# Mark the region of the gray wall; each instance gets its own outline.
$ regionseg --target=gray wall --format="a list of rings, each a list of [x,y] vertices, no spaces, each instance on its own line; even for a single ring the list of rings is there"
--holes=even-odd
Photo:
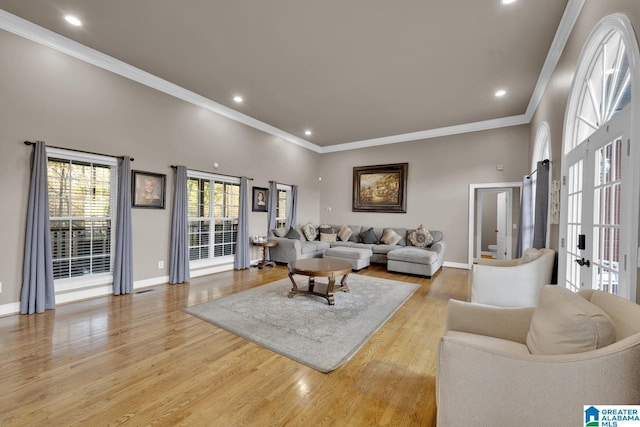
[[[23,242],[24,237],[31,148],[24,145],[23,140],[43,140],[49,145],[116,155],[129,155],[135,158],[132,169],[167,174],[167,210],[133,209],[134,277],[136,281],[166,276],[168,269],[158,269],[158,261],[163,260],[168,265],[173,176],[170,164],[181,164],[193,169],[253,177],[252,185],[266,187],[270,180],[299,185],[299,217],[317,220],[319,211],[318,154],[233,121],[12,34],[0,31],[0,150],[0,192],[3,202],[0,206],[0,234],[4,237],[0,252],[0,280],[3,284],[0,305],[19,301],[22,276]],[[266,213],[250,213],[250,234],[266,234]],[[220,164],[219,170],[212,169],[214,161]],[[257,259],[260,255],[253,249],[252,258]]]
[[[456,263],[467,264],[468,254],[468,215],[469,185],[480,183],[519,182],[528,171],[529,125],[518,126],[363,149],[325,154],[320,158],[321,181],[320,220],[332,224],[359,224],[375,226],[394,226],[414,228],[422,223],[427,229],[443,230],[448,246],[445,261]],[[368,213],[352,212],[352,168],[356,166],[376,165],[409,162],[407,205],[407,213]],[[496,171],[496,164],[504,164],[504,171]],[[300,222],[305,219],[299,215]]]

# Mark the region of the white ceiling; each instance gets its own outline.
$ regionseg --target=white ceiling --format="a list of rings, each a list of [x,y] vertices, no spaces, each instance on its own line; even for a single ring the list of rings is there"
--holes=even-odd
[[[417,139],[444,134],[527,122],[554,64],[553,57],[558,55],[582,5],[582,0],[521,0],[506,6],[495,0],[180,0],[0,0],[0,8],[9,13],[0,17],[0,27],[58,47],[62,50],[81,50],[85,45],[118,60],[144,71],[144,83],[205,106],[230,117],[320,152]],[[74,14],[83,21],[83,27],[73,27],[64,21],[64,14]],[[239,93],[246,99],[242,105],[234,104],[232,96]],[[503,87],[508,95],[495,99],[494,92]],[[53,43],[54,37],[37,25],[63,36]],[[113,66],[113,60],[88,49]],[[307,127],[314,132],[310,137],[303,134]],[[31,22],[25,23],[10,14]]]

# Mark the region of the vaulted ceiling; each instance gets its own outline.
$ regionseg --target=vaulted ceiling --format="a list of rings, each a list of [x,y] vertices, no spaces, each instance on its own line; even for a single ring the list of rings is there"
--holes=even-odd
[[[500,0],[232,0],[0,0],[1,9],[201,96],[239,116],[274,129],[321,152],[341,144],[391,140],[395,136],[511,118],[519,123],[527,112],[567,4],[568,0],[520,0],[504,6]],[[69,13],[82,20],[82,26],[70,26],[63,17]],[[245,100],[237,104],[232,97],[240,94]],[[507,91],[503,97],[493,96],[498,89]]]

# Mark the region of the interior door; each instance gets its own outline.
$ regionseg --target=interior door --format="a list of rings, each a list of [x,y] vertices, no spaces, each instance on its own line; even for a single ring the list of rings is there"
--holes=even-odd
[[[507,192],[501,192],[497,194],[497,208],[496,239],[496,243],[497,247],[496,256],[497,259],[505,259],[507,255],[507,234],[508,230],[507,219],[507,210],[511,203]]]
[[[624,192],[624,182],[630,182],[627,173],[629,157],[629,139],[627,134],[629,115],[628,110],[619,114],[589,137],[567,155],[566,196],[567,213],[565,243],[565,275],[567,287],[576,291],[585,288],[591,288],[628,296],[630,276],[627,266],[627,257],[632,239],[619,231],[629,226],[630,218],[626,216],[631,209],[624,209],[625,201],[628,207],[630,201]],[[625,288],[621,289],[621,283]]]

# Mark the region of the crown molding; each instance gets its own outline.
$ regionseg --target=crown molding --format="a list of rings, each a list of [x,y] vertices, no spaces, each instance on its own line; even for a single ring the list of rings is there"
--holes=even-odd
[[[526,111],[525,115],[531,120],[542,98],[548,84],[557,65],[571,33],[586,0],[569,0],[566,7],[557,30],[546,58]]]
[[[0,9],[0,28],[114,73],[225,117],[282,139],[320,154],[358,149],[398,143],[414,141],[530,123],[558,62],[570,34],[586,0],[569,0],[525,113],[521,115],[439,128],[372,139],[351,142],[322,147],[202,96],[82,44]]]
[[[529,123],[528,118],[524,115],[514,116],[477,122],[451,126],[384,137],[352,142],[330,146],[322,147],[321,153],[326,153],[344,151],[406,142],[422,140],[472,132],[520,125]]]

